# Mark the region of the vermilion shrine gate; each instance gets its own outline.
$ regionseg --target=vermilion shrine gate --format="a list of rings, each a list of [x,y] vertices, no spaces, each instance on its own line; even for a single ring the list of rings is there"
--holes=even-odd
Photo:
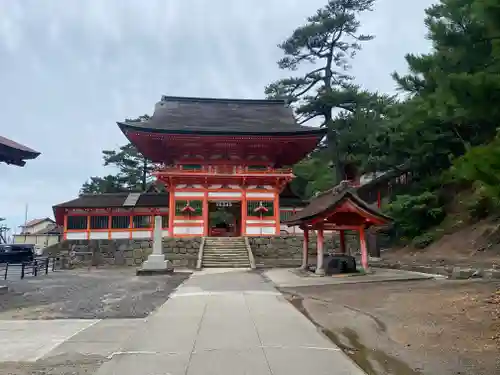
[[[148,238],[152,236],[153,215],[163,216],[163,236],[206,236],[217,235],[240,236],[263,236],[276,235],[288,228],[280,223],[282,217],[288,217],[304,205],[290,190],[288,184],[294,176],[290,167],[310,153],[324,136],[326,129],[297,125],[290,107],[281,100],[246,100],[163,97],[150,120],[118,123],[123,133],[145,157],[157,163],[156,179],[166,186],[168,193],[156,194],[115,194],[81,197],[54,207],[56,221],[63,225],[66,239]],[[218,210],[227,214],[221,225],[211,223]],[[293,206],[287,205],[287,200],[293,202]]]

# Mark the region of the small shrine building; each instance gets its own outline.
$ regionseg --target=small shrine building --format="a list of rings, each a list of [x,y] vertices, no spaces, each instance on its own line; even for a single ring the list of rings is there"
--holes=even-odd
[[[298,226],[302,229],[304,238],[302,267],[307,268],[309,263],[308,259],[309,233],[313,232],[317,233],[316,239],[317,243],[317,256],[316,273],[324,274],[324,231],[339,231],[340,247],[339,252],[345,254],[346,250],[345,235],[345,230],[358,232],[361,256],[361,262],[363,269],[368,270],[368,252],[365,231],[371,227],[383,227],[391,223],[392,219],[385,215],[372,205],[368,204],[357,195],[357,186],[351,181],[342,181],[339,185],[316,196],[300,211],[291,216],[285,223],[290,226],[294,227]]]
[[[56,222],[64,227],[64,239],[98,239],[153,238],[153,216],[162,216],[163,235],[176,237],[199,236],[271,236],[283,233],[298,233],[299,227],[291,228],[281,222],[298,212],[305,205],[291,190],[289,184],[294,177],[291,167],[309,154],[325,135],[326,129],[303,126],[296,122],[291,108],[282,100],[248,100],[171,97],[164,96],[156,105],[153,116],[149,120],[117,123],[122,132],[143,155],[158,166],[153,176],[167,188],[165,193],[125,193],[84,195],[71,201],[54,206]]]

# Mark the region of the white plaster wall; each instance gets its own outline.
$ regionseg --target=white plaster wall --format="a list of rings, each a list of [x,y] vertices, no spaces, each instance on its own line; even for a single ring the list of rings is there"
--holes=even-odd
[[[241,197],[243,193],[239,192],[209,192],[208,195],[209,198],[231,197]]]
[[[275,235],[276,230],[275,227],[270,227],[260,226],[262,227],[256,226],[247,226],[246,229],[246,234],[251,235]]]
[[[111,234],[111,238],[114,239],[128,239],[130,235],[130,233],[126,231],[122,231],[116,232],[112,231]]]
[[[151,238],[151,231],[147,230],[149,231],[133,231],[132,234],[132,238],[138,238],[136,239],[143,238]]]
[[[275,194],[273,193],[263,193],[247,192],[246,195],[249,198],[274,198]]]
[[[87,237],[87,233],[85,232],[72,232],[68,231],[66,237],[67,240],[84,240],[88,239]]]
[[[89,239],[108,239],[108,231],[104,232],[92,232],[92,230],[89,234]]]
[[[204,230],[203,226],[197,226],[193,227],[189,226],[175,226],[174,229],[174,234],[182,235],[180,234],[189,235],[203,235]]]

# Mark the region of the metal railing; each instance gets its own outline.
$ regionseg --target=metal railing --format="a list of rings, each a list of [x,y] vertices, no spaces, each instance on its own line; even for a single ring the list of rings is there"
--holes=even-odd
[[[8,263],[0,264],[0,278],[2,275],[4,280],[18,278],[23,279],[27,277],[34,277],[42,275],[46,275],[50,272],[54,272],[58,267],[58,263],[59,259],[54,257],[46,257],[48,258],[36,259],[32,262],[14,263]]]

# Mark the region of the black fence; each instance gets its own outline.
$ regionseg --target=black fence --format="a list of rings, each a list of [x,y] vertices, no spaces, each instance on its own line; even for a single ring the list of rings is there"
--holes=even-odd
[[[0,264],[0,278],[2,275],[4,280],[11,279],[16,279],[18,278],[23,279],[27,277],[34,277],[43,275],[47,275],[49,272],[53,272],[60,267],[59,258],[52,257],[48,257],[44,258],[37,259],[31,262],[17,263],[8,263]]]

